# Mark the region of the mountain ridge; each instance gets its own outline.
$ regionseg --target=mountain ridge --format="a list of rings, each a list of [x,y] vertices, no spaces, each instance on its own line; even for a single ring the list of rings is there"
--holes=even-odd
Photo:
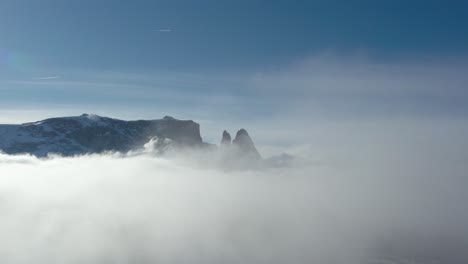
[[[108,152],[120,152],[124,153],[142,148],[149,142],[167,142],[163,144],[155,144],[156,149],[160,146],[167,149],[169,144],[176,148],[200,148],[204,149],[213,147],[214,145],[204,142],[200,132],[200,125],[192,120],[180,120],[170,116],[165,116],[161,119],[143,120],[133,120],[129,121],[91,114],[83,114],[78,116],[56,117],[28,123],[0,125],[0,152],[7,154],[29,154],[40,157],[56,154],[64,156],[70,156]],[[243,149],[250,152],[255,146]],[[247,141],[253,145],[253,141],[248,137]],[[229,144],[232,142],[229,135]]]

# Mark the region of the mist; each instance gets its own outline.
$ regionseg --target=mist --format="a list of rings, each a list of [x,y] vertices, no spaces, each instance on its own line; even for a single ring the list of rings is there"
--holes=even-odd
[[[468,199],[466,171],[466,144],[461,140],[467,125],[455,122],[441,127],[439,122],[430,126],[400,124],[393,127],[396,132],[390,136],[382,130],[367,130],[359,135],[360,128],[342,124],[349,137],[340,138],[334,128],[329,128],[329,142],[334,141],[336,149],[325,151],[327,144],[319,145],[315,151],[305,146],[296,153],[297,161],[285,167],[266,167],[253,170],[226,170],[210,154],[190,152],[159,156],[146,151],[125,154],[113,153],[65,158],[57,156],[40,159],[26,155],[12,156],[0,154],[0,263],[238,263],[467,263],[468,211],[464,202]]]

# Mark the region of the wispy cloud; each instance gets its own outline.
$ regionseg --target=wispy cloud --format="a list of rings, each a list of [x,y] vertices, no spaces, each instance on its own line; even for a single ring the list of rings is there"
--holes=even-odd
[[[35,80],[47,80],[60,79],[60,76],[44,76],[46,77],[42,77],[32,78]]]
[[[172,32],[172,29],[157,29],[154,31],[163,32]]]

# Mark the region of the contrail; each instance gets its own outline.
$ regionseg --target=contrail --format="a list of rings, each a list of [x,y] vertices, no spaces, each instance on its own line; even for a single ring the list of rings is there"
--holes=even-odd
[[[45,80],[58,79],[61,77],[59,76],[48,76],[44,77],[32,78],[35,80]]]

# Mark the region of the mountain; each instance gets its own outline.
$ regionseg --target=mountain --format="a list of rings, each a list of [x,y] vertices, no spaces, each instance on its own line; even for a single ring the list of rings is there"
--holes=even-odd
[[[221,164],[223,168],[230,169],[239,169],[258,168],[264,165],[264,161],[254,145],[253,141],[248,133],[245,129],[240,129],[236,134],[235,138],[231,143],[231,138],[230,134],[226,131],[223,132],[219,150],[217,153],[221,159]]]
[[[224,147],[232,145],[231,144],[231,135],[225,130],[224,130],[222,135],[222,139],[220,145],[220,146]]]
[[[240,129],[236,134],[236,136],[232,142],[232,145],[236,148],[238,152],[248,156],[248,158],[253,159],[261,159],[261,157],[254,144],[253,141],[246,130],[244,129]]]
[[[9,154],[29,154],[44,158],[49,154],[59,154],[65,156],[69,156],[113,151],[125,153],[129,151],[145,148],[158,154],[174,148],[199,148],[217,151],[218,148],[214,145],[203,142],[200,132],[200,125],[192,120],[180,120],[167,116],[162,119],[127,121],[90,114],[84,114],[79,116],[52,118],[36,122],[14,125],[0,125],[0,151]],[[261,158],[252,140],[245,129],[240,129],[231,144],[231,135],[224,130],[220,150],[227,155],[226,159],[236,161],[251,160],[260,160]]]
[[[167,116],[162,119],[154,120],[147,120],[127,121],[88,114],[84,114],[80,116],[55,118],[46,119],[42,121],[17,125],[0,125],[0,150],[8,154],[28,153],[40,157],[53,153],[69,156],[90,153],[98,153],[109,151],[127,152],[141,147],[152,139],[158,138],[160,143],[169,138],[174,146],[189,147],[201,147],[206,146],[201,137],[199,124],[189,120],[178,120]]]

